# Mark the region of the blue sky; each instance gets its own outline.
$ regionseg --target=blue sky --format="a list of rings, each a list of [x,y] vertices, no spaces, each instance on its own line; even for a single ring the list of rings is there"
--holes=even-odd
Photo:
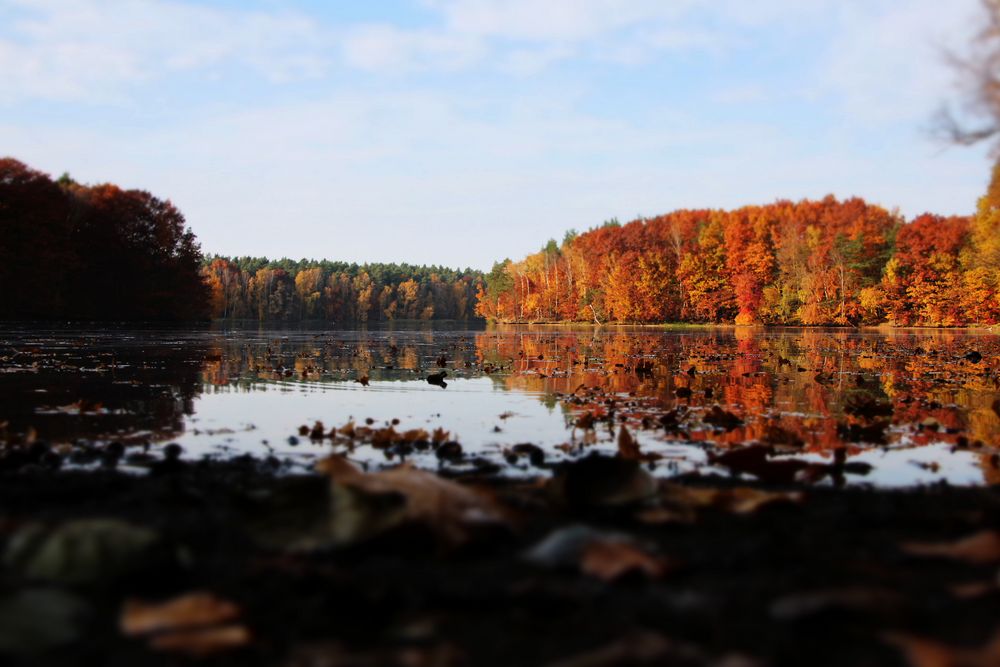
[[[614,216],[623,221],[685,207],[732,207],[787,198],[857,195],[905,213],[971,213],[991,168],[985,148],[945,148],[928,137],[935,109],[957,95],[953,73],[944,64],[943,49],[960,49],[977,27],[978,0],[397,0],[374,2],[107,0],[0,0],[0,150],[54,175],[68,171],[81,182],[111,182],[150,191],[179,205],[207,252],[372,261],[400,261],[486,268],[496,259],[522,256],[572,228],[584,230]]]

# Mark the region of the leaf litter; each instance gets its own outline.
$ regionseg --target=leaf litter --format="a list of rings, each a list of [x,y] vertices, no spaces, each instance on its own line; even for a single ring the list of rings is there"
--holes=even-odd
[[[6,419],[0,533],[15,588],[54,586],[57,591],[88,591],[100,609],[120,600],[122,633],[151,656],[187,655],[209,659],[246,647],[260,664],[656,664],[874,664],[889,651],[917,666],[995,664],[997,505],[995,489],[926,488],[895,494],[833,488],[846,476],[865,478],[872,465],[856,457],[874,446],[911,448],[944,442],[963,452],[994,456],[999,399],[980,400],[975,412],[955,405],[954,392],[995,392],[996,351],[985,345],[976,364],[956,353],[934,355],[934,365],[909,342],[894,348],[852,350],[877,371],[854,376],[831,364],[823,346],[843,346],[841,338],[783,350],[644,349],[586,355],[587,381],[549,366],[541,378],[538,365],[559,363],[556,335],[537,337],[543,348],[452,363],[452,368],[487,368],[508,388],[521,382],[548,383],[568,420],[566,449],[529,441],[496,448],[500,457],[530,472],[514,479],[473,463],[477,451],[445,428],[406,428],[396,420],[308,421],[300,434],[332,454],[319,464],[323,477],[266,475],[255,460],[195,464],[177,458],[142,481],[109,469],[84,479],[43,466],[49,432]],[[301,549],[294,533],[318,528],[287,521],[279,540],[246,529],[249,517],[291,518],[305,506],[326,516],[309,549]],[[705,452],[707,466],[666,481],[659,473],[673,464],[664,442]],[[87,604],[78,613],[53,616],[52,650],[81,636]],[[121,405],[96,401],[38,419],[117,419]],[[771,409],[769,390],[809,392],[814,408],[800,413]],[[141,577],[108,576],[79,555],[115,553],[112,570]],[[51,512],[70,512],[69,497],[85,520],[66,533]],[[434,453],[433,471],[399,462],[409,450]],[[354,391],[376,391],[377,365],[367,365]],[[773,624],[812,629],[805,635],[824,639],[820,650]],[[358,455],[366,447],[394,455],[378,466]],[[0,607],[31,610],[36,602],[5,596]],[[501,628],[514,635],[510,648],[494,647]],[[552,539],[550,560],[527,556]],[[530,647],[543,636],[559,655]],[[71,397],[53,399],[48,405],[74,406]],[[207,593],[204,582],[218,580],[220,593]],[[213,365],[226,364],[227,354],[211,355]],[[431,547],[411,529],[430,535]]]

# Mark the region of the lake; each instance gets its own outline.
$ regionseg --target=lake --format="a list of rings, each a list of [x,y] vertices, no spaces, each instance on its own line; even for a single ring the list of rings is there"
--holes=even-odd
[[[188,460],[249,455],[276,470],[298,471],[335,450],[371,468],[407,461],[425,468],[507,475],[534,475],[557,463],[596,451],[636,456],[656,474],[756,474],[756,467],[723,455],[748,442],[767,450],[768,471],[781,461],[796,461],[795,473],[822,484],[861,484],[890,487],[935,483],[975,485],[1000,483],[1000,336],[986,332],[951,330],[856,331],[852,330],[729,328],[525,327],[470,328],[396,323],[395,328],[270,330],[217,327],[200,329],[52,328],[9,326],[0,329],[0,436],[8,449],[49,446],[73,467],[115,464],[138,473],[160,458],[165,443],[177,443]],[[446,373],[435,385],[426,378]]]

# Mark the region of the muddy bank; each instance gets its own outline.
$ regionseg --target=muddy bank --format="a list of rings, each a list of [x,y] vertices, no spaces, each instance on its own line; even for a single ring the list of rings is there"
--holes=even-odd
[[[450,665],[917,665],[933,649],[967,660],[932,664],[998,664],[987,646],[1000,628],[999,547],[991,542],[1000,523],[1000,488],[929,487],[906,491],[783,487],[770,489],[717,477],[648,483],[637,462],[585,459],[556,474],[554,482],[464,479],[455,483],[477,496],[455,500],[454,487],[443,488],[440,503],[427,510],[424,479],[390,480],[352,472],[340,479],[339,495],[326,475],[274,476],[251,458],[231,462],[163,465],[146,478],[107,471],[52,471],[30,465],[0,474],[0,537],[5,555],[0,590],[0,651],[17,664]],[[176,619],[156,604],[199,592],[205,594]],[[360,516],[383,529],[357,531],[350,522]]]

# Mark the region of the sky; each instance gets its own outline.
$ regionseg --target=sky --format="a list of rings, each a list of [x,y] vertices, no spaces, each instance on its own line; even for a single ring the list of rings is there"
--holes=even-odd
[[[614,217],[624,222],[681,208],[729,208],[784,199],[858,196],[906,214],[971,214],[992,166],[986,147],[947,147],[931,137],[932,117],[941,104],[957,99],[956,77],[943,54],[967,44],[980,19],[978,0],[409,0],[350,1],[0,0],[0,155],[10,155],[54,176],[67,172],[84,184],[108,182],[149,191],[181,208],[206,253],[427,264],[488,269],[496,259],[522,257],[572,229],[583,231]]]

